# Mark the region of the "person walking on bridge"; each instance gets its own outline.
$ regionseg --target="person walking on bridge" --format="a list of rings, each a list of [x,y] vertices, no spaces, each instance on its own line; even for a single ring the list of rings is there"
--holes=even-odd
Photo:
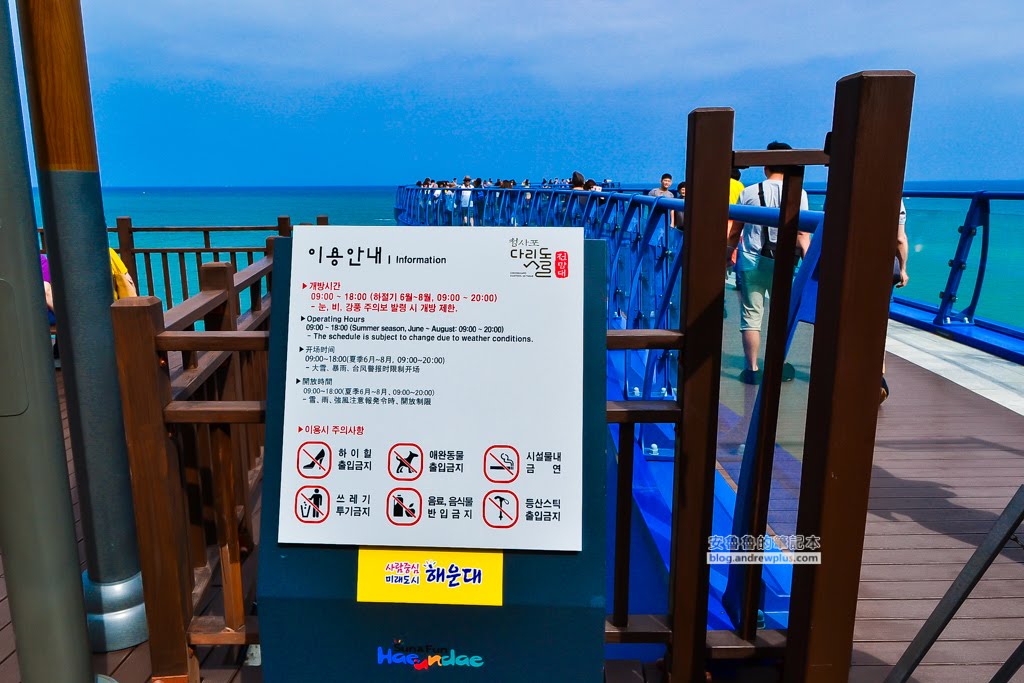
[[[740,375],[740,381],[749,384],[760,383],[761,373],[759,361],[762,321],[766,300],[770,298],[773,278],[778,228],[734,221],[728,240],[729,251],[737,246],[736,279],[741,308],[740,330],[746,366]],[[785,168],[765,166],[764,171],[766,180],[743,189],[739,196],[739,204],[775,208],[780,207]],[[810,243],[810,233],[797,232],[797,254],[803,257]],[[791,381],[795,374],[792,366],[787,363],[783,370],[783,381]],[[780,142],[772,142],[767,147],[769,151],[791,149],[790,145]],[[808,210],[808,199],[805,191],[801,191],[800,210]]]
[[[904,287],[909,281],[909,276],[907,272],[907,263],[909,252],[908,240],[905,227],[907,215],[905,204],[901,198],[897,232],[897,240],[893,271],[893,290]],[[885,377],[886,366],[883,358],[880,399],[880,403],[886,401],[890,394],[890,389]]]

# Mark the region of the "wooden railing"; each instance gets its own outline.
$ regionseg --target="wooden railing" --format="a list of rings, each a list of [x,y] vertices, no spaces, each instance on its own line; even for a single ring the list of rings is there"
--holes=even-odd
[[[291,234],[292,222],[289,216],[278,216],[277,225],[232,226],[136,226],[130,217],[117,217],[116,227],[107,227],[109,237],[116,236],[116,249],[136,284],[139,294],[159,297],[165,308],[173,308],[200,291],[199,273],[204,263],[230,262],[237,273],[244,270],[266,255],[265,247],[259,246],[269,236],[287,236]],[[43,228],[38,228],[41,253],[47,253],[47,243]],[[250,245],[224,244],[233,237],[244,238]],[[317,215],[317,225],[327,225],[327,215]],[[241,311],[248,310],[244,301]]]
[[[257,641],[256,619],[248,614],[254,590],[257,508],[262,474],[273,239],[268,238],[264,257],[238,273],[231,262],[204,263],[200,268],[199,292],[167,312],[157,297],[128,298],[114,303],[112,310],[149,631],[154,683],[199,682],[196,645],[239,645]],[[218,573],[223,594],[223,614],[198,614],[207,603]],[[239,315],[244,295],[249,310]],[[201,321],[205,331],[193,330]]]

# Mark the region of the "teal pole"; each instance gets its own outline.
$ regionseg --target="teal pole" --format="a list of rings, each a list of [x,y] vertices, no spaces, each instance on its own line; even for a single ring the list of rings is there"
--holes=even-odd
[[[8,2],[0,0],[0,376],[5,380],[0,396],[0,538],[12,619],[16,629],[18,665],[23,683],[92,683],[93,678],[62,427],[51,357],[29,175]]]

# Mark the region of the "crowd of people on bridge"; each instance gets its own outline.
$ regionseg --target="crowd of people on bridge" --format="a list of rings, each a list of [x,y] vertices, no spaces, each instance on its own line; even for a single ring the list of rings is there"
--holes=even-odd
[[[738,379],[747,384],[760,384],[762,373],[759,363],[764,310],[771,297],[779,228],[729,220],[727,226],[726,281],[736,289],[741,312],[739,325],[745,365]],[[444,214],[439,222],[455,225],[473,225],[482,219],[485,224],[519,225],[518,212],[502,203],[500,193],[492,190],[518,189],[522,198],[519,207],[528,206],[532,198],[530,181],[474,179],[467,175],[459,185],[456,179],[437,181],[428,177],[416,183],[417,187],[433,189],[426,197],[429,208]],[[739,169],[733,168],[729,193],[730,204],[779,208],[786,167],[767,166],[763,169],[765,180],[744,187]],[[906,210],[901,202],[893,277],[893,288],[907,285],[907,240],[905,230]],[[601,192],[605,188],[592,178],[587,180],[580,171],[574,171],[569,178],[544,178],[539,187]],[[686,182],[675,183],[671,173],[663,173],[658,186],[649,190],[648,195],[657,198],[686,199]],[[798,232],[796,250],[797,263],[805,256],[812,240],[809,232]],[[672,210],[667,213],[668,226],[685,230],[683,211]],[[791,364],[785,363],[782,376],[783,381],[793,381],[796,372]],[[773,142],[767,146],[768,151],[793,149],[787,143]],[[808,194],[801,189],[800,209],[808,210]],[[889,390],[883,376],[881,401],[888,396]],[[607,186],[611,181],[606,179],[602,185]]]
[[[519,212],[528,208],[532,200],[534,187],[528,178],[519,183],[514,179],[485,179],[466,175],[460,184],[455,177],[451,181],[434,179],[429,176],[415,183],[416,187],[425,190],[420,199],[422,207],[438,224],[475,226],[481,220],[488,224],[503,222],[516,227],[520,222]],[[600,184],[592,178],[586,179],[580,171],[574,171],[569,179],[544,178],[537,187],[600,192],[613,181],[606,179]],[[522,198],[517,210],[511,206],[503,208],[501,190],[518,190]]]

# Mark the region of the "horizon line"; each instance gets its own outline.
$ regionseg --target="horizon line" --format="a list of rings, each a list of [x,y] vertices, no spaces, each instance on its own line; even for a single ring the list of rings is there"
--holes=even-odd
[[[414,185],[416,180],[404,183],[364,184],[336,184],[314,185],[286,184],[261,184],[245,185],[241,184],[215,185],[185,185],[164,184],[142,185],[101,185],[101,189],[118,190],[177,189],[212,190],[217,189],[332,189],[355,188],[396,188],[405,185]],[[962,179],[940,178],[928,178],[926,179],[906,179],[903,183],[987,183],[1024,182],[1024,178],[974,178]],[[623,186],[640,186],[657,183],[653,181],[614,181]],[[804,185],[827,185],[827,181],[807,181]],[[32,191],[38,191],[38,185],[32,185]]]

